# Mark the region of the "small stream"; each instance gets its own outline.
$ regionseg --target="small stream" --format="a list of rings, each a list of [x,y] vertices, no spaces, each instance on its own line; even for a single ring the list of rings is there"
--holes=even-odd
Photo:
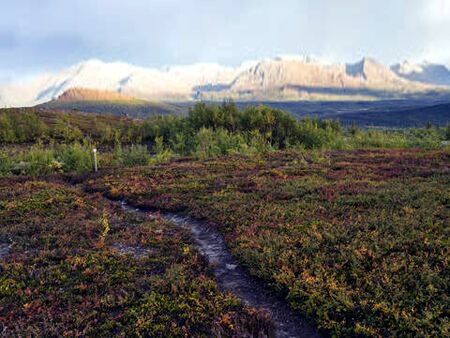
[[[189,217],[168,212],[160,212],[160,218],[169,221],[180,227],[187,229],[191,232],[195,240],[199,250],[207,259],[213,270],[218,283],[223,290],[230,291],[245,303],[256,308],[264,309],[270,312],[276,328],[276,336],[281,338],[290,337],[322,337],[315,329],[303,319],[300,314],[294,312],[288,305],[286,301],[275,295],[259,280],[251,276],[237,261],[230,253],[222,236],[215,230],[207,226],[207,224]],[[122,207],[128,212],[153,214],[144,210],[133,208],[122,201]]]

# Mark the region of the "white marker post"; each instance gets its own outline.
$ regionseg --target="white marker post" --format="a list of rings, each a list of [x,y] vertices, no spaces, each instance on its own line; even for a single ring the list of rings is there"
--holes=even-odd
[[[95,148],[93,148],[94,162],[94,170],[96,173],[98,169],[97,164],[97,149]]]

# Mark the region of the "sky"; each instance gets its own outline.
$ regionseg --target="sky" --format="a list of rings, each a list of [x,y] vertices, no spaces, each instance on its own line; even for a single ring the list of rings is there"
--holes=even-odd
[[[450,65],[450,0],[208,0],[0,0],[0,82],[7,82],[20,77],[25,77],[49,71],[55,71],[87,59],[95,58],[107,61],[122,61],[146,67],[162,67],[175,64],[187,64],[199,62],[214,62],[235,67],[244,61],[284,55],[310,55],[332,62],[353,62],[365,56],[373,57],[386,64],[390,64],[405,60],[437,62]]]

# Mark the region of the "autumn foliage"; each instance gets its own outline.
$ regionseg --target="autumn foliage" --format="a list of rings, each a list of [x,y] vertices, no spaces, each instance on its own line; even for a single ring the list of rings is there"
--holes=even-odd
[[[228,337],[256,335],[271,336],[273,327],[265,313],[246,307],[234,295],[220,292],[206,263],[193,245],[189,234],[169,223],[158,219],[127,214],[119,206],[104,199],[98,194],[88,195],[64,183],[12,178],[0,179],[0,332],[3,337],[32,336],[38,337],[57,336],[84,336],[107,337],[113,336],[194,337]]]
[[[223,233],[232,251],[251,273],[263,279],[288,300],[293,308],[313,319],[320,328],[338,336],[414,336],[443,337],[449,335],[449,241],[449,151],[410,150],[369,150],[310,152],[286,151],[250,156],[231,156],[202,161],[180,160],[158,166],[109,171],[100,176],[83,178],[86,190],[101,192],[113,198],[124,198],[134,205],[184,212],[210,222]]]

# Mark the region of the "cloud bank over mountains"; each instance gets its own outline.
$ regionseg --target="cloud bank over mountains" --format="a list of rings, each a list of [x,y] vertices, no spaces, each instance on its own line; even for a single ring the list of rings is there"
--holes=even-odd
[[[447,40],[450,35],[450,2],[446,0],[348,0],[344,1],[328,0],[217,0],[213,1],[199,0],[81,0],[71,1],[49,0],[16,0],[3,2],[0,14],[0,82],[48,71],[59,71],[82,60],[97,58],[107,61],[120,60],[150,68],[160,68],[166,64],[186,64],[211,61],[236,67],[242,60],[268,57],[282,53],[323,55],[335,62],[360,59],[368,54],[387,65],[405,59],[414,60],[425,60],[450,65],[450,45]]]

